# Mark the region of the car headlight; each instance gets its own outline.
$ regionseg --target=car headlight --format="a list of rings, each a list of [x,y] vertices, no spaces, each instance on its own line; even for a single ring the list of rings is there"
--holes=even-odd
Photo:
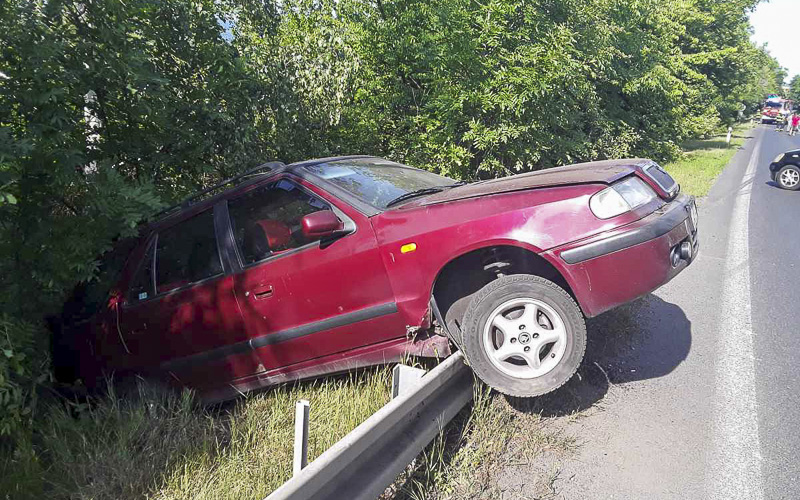
[[[785,154],[786,153],[782,153],[775,157],[775,158],[773,161],[773,163],[775,163],[779,162],[784,158]]]
[[[657,195],[650,186],[637,177],[630,177],[595,194],[591,197],[589,202],[590,208],[595,216],[601,219],[607,219],[621,214],[634,209],[647,203],[655,199]]]

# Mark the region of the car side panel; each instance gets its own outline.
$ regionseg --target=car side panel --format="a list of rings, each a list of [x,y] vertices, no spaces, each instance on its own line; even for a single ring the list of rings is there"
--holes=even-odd
[[[613,228],[620,223],[616,221],[602,222],[592,215],[588,208],[588,197],[606,186],[600,185],[582,185],[504,194],[403,210],[388,211],[372,219],[381,249],[381,254],[395,292],[399,309],[410,325],[420,325],[424,319],[436,276],[447,263],[461,255],[478,248],[496,245],[512,245],[521,246],[537,253],[565,242],[581,238],[600,230]],[[401,247],[406,243],[416,243],[416,251],[401,253]]]
[[[222,276],[158,297],[146,302],[122,308],[120,312],[120,328],[130,353],[131,365],[144,372],[167,372],[184,384],[200,388],[255,373],[259,364],[257,359],[250,351],[232,352],[227,356],[207,359],[200,363],[184,363],[179,360],[248,340],[234,292],[234,285],[232,276]]]
[[[609,220],[600,220],[591,213],[588,204],[590,196],[608,186],[602,184],[579,185],[537,189],[528,191],[502,194],[435,205],[388,211],[372,219],[381,249],[381,253],[397,298],[398,308],[411,325],[420,325],[426,314],[435,279],[442,268],[450,261],[475,249],[498,245],[518,246],[539,254],[564,275],[571,287],[570,277],[565,273],[565,263],[543,251],[639,220],[663,204],[661,199]],[[400,250],[402,245],[414,242],[417,246],[415,251],[403,254]],[[589,299],[576,293],[579,303]]]

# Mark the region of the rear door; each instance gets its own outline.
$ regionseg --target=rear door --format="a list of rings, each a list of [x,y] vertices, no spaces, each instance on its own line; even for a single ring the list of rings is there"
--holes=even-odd
[[[228,202],[231,247],[240,268],[235,277],[235,288],[251,343],[266,371],[403,336],[405,332],[387,275],[377,249],[377,243],[369,219],[298,179],[287,175],[252,190]],[[347,235],[325,242],[305,240],[299,224],[304,216],[322,210],[333,210],[349,231]]]
[[[183,383],[199,388],[212,387],[255,372],[258,364],[247,343],[247,337],[234,293],[234,278],[225,273],[215,234],[215,220],[212,208],[208,209],[154,234],[133,278],[123,305],[120,309],[120,328],[135,365],[140,369],[166,371]]]

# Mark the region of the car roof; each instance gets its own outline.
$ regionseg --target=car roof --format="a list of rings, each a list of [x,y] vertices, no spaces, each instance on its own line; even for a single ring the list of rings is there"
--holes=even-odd
[[[150,221],[143,223],[140,233],[145,234],[169,225],[177,221],[186,219],[211,207],[221,200],[236,194],[254,184],[259,183],[282,173],[291,172],[303,167],[336,161],[366,158],[378,158],[370,155],[348,155],[344,156],[336,156],[305,160],[289,164],[285,164],[281,162],[270,162],[259,165],[242,173],[196,193],[152,216]],[[218,189],[217,193],[204,198],[197,199]],[[248,175],[253,178],[244,180]],[[234,184],[226,188],[230,184]]]

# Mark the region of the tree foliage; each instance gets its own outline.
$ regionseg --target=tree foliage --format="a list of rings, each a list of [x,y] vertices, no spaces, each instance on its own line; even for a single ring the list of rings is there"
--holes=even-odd
[[[795,75],[792,79],[789,84],[789,93],[788,97],[797,102],[800,102],[800,75]]]
[[[136,235],[138,222],[164,205],[222,177],[270,159],[289,161],[336,154],[361,153],[381,155],[463,179],[492,177],[585,160],[629,156],[670,157],[685,138],[706,134],[735,117],[742,104],[752,108],[781,86],[785,73],[768,53],[750,42],[747,16],[758,0],[485,0],[125,0],[7,0],[0,4],[0,269],[0,312],[34,324],[55,310],[74,284],[97,277],[97,256],[111,247],[115,238]]]

